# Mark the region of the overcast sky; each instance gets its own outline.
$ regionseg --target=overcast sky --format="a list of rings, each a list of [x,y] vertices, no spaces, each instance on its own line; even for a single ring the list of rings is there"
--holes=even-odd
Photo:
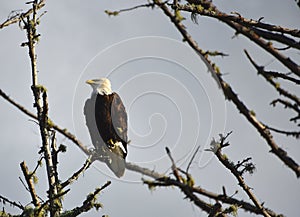
[[[230,138],[231,146],[224,151],[230,159],[237,161],[252,156],[257,169],[254,175],[245,175],[245,179],[260,201],[276,212],[295,217],[299,213],[297,205],[299,199],[300,185],[293,172],[285,167],[276,157],[268,152],[270,149],[252,126],[240,115],[232,104],[225,101],[221,91],[206,69],[204,64],[182,40],[180,35],[166,17],[157,9],[142,9],[122,14],[116,17],[108,17],[103,11],[107,9],[114,10],[134,6],[148,1],[77,1],[47,1],[43,10],[48,12],[42,17],[38,31],[41,35],[40,41],[37,47],[39,80],[48,90],[51,118],[62,127],[71,130],[85,145],[92,147],[84,121],[83,110],[84,101],[91,95],[91,88],[83,82],[90,78],[106,77],[110,78],[113,90],[119,93],[123,100],[129,116],[129,138],[132,142],[129,147],[128,160],[162,173],[169,171],[170,163],[164,151],[165,146],[170,147],[178,165],[185,167],[195,148],[200,145],[200,151],[192,165],[192,171],[198,185],[212,192],[221,193],[222,186],[226,186],[228,196],[239,190],[237,197],[247,199],[234,178],[218,161],[211,153],[205,151],[213,137],[217,139],[218,133],[234,131]],[[216,50],[229,54],[229,57],[215,59],[226,79],[250,109],[255,111],[259,119],[273,126],[289,129],[292,125],[287,121],[292,115],[281,108],[270,108],[269,103],[278,96],[257,74],[244,55],[243,49],[247,49],[260,64],[267,65],[268,69],[287,71],[270,56],[242,36],[234,37],[234,31],[223,24],[212,19],[199,17],[199,25],[190,22],[190,14],[184,14],[187,18],[184,24],[203,49]],[[70,209],[81,204],[86,195],[109,180],[113,182],[98,199],[105,207],[99,213],[93,211],[83,215],[88,217],[106,214],[112,217],[123,216],[206,216],[191,204],[178,189],[172,188],[149,191],[147,186],[141,184],[141,175],[126,170],[124,178],[118,179],[102,164],[97,162],[80,179],[71,186],[71,190],[64,200],[65,207]],[[39,157],[37,153],[41,142],[37,124],[14,108],[5,101],[0,98],[1,120],[0,128],[1,142],[0,163],[1,179],[0,194],[25,205],[30,201],[30,196],[17,177],[22,176],[19,163],[25,160],[29,167],[33,170]],[[0,30],[0,61],[1,71],[0,88],[25,107],[33,111],[32,105],[31,78],[28,51],[19,45],[26,40],[25,33],[16,24]],[[283,3],[279,0],[234,1],[214,1],[218,8],[228,13],[236,11],[248,18],[258,19],[264,16],[264,21],[292,28],[300,29],[300,11],[293,0],[288,0]],[[64,137],[58,135],[57,142],[67,145],[68,151],[60,156],[60,170],[61,180],[65,180],[84,163],[86,157],[77,147]],[[276,141],[300,164],[300,154],[299,140],[274,135]],[[1,0],[0,5],[0,21],[6,20],[12,10],[26,9],[25,3],[18,1]],[[39,169],[38,174],[40,178],[37,189],[41,197],[45,198],[47,185],[44,169]],[[290,53],[293,59],[299,63],[299,52]],[[241,211],[240,216],[250,216]],[[299,88],[293,87],[299,94]]]

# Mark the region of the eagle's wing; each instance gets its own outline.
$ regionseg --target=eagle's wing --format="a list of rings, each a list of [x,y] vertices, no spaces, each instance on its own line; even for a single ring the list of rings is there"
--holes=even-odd
[[[123,144],[124,142],[127,146],[128,139],[127,134],[128,130],[127,121],[127,115],[125,107],[120,97],[117,93],[113,93],[113,99],[111,107],[111,120],[112,118],[113,127],[115,131],[118,136],[122,141]]]

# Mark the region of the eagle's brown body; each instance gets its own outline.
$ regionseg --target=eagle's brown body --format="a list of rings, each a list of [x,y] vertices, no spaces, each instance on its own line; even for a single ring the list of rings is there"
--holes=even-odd
[[[121,142],[126,151],[120,150],[115,150],[116,153],[125,159],[127,152],[127,141],[128,143],[127,134],[127,116],[124,105],[123,105],[122,101],[117,93],[113,93],[109,95],[103,95],[97,94],[95,105],[95,109],[96,113],[95,118],[97,127],[100,134],[102,138],[108,147],[112,146],[111,142],[112,143]]]

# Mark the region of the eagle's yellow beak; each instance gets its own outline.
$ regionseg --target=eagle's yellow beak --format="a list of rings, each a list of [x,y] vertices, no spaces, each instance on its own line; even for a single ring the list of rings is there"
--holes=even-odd
[[[95,82],[92,80],[87,80],[86,83],[91,85],[92,84]]]

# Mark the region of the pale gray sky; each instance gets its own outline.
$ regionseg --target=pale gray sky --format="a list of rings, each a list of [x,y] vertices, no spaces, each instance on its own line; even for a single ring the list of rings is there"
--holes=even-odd
[[[222,186],[226,186],[228,195],[239,189],[238,197],[247,199],[234,178],[209,152],[204,152],[213,136],[217,139],[218,133],[234,130],[229,140],[233,145],[223,151],[235,162],[251,155],[257,167],[256,173],[251,176],[246,174],[245,179],[260,201],[278,213],[282,213],[288,216],[296,216],[298,210],[296,204],[299,199],[300,185],[294,174],[288,169],[273,155],[268,153],[269,148],[256,132],[237,111],[231,103],[225,102],[220,91],[202,63],[197,57],[181,40],[181,36],[165,16],[159,10],[142,9],[122,14],[117,17],[108,17],[103,11],[107,9],[114,10],[133,6],[147,1],[67,1],[47,1],[44,10],[48,12],[43,16],[38,30],[42,37],[37,48],[39,76],[40,83],[46,86],[49,92],[50,116],[59,125],[75,133],[78,138],[86,144],[90,145],[89,135],[84,123],[83,109],[84,101],[90,96],[91,88],[84,83],[85,79],[107,76],[111,79],[113,89],[121,94],[129,115],[129,137],[132,141],[129,151],[128,160],[165,173],[171,165],[165,154],[164,147],[169,145],[178,164],[185,165],[188,158],[197,145],[202,145],[192,169],[197,185],[214,192],[221,193]],[[221,23],[212,19],[199,17],[199,26],[189,21],[190,15],[186,15],[188,20],[183,22],[202,48],[212,50],[219,50],[231,56],[213,59],[219,65],[227,80],[251,109],[255,110],[259,119],[274,126],[292,127],[287,121],[291,114],[280,108],[274,110],[267,104],[278,96],[257,74],[244,55],[243,49],[247,49],[260,64],[268,64],[269,69],[286,70],[261,49],[257,48],[242,36],[233,37],[235,32]],[[81,204],[86,195],[109,180],[114,183],[98,198],[105,208],[99,212],[93,211],[83,215],[88,217],[106,214],[112,217],[123,216],[206,216],[199,209],[183,199],[184,195],[176,188],[160,189],[150,192],[146,186],[141,184],[141,175],[127,171],[123,178],[116,180],[106,166],[96,162],[72,187],[64,202],[68,209]],[[22,175],[18,164],[25,159],[30,169],[34,168],[38,157],[38,148],[41,143],[37,125],[6,102],[0,99],[1,116],[1,146],[0,159],[1,183],[0,194],[26,205],[30,200],[30,196],[17,178]],[[26,48],[21,48],[20,44],[26,40],[25,34],[16,24],[0,31],[1,89],[33,112],[32,101],[30,67]],[[299,10],[293,0],[283,2],[279,0],[225,1],[214,1],[221,11],[229,12],[236,11],[246,17],[256,19],[264,16],[264,21],[293,28],[300,28],[299,17]],[[67,144],[68,152],[60,156],[60,174],[63,181],[84,163],[85,156],[73,143],[58,135],[58,143]],[[273,134],[280,146],[285,149],[299,164],[300,160],[299,141]],[[0,20],[4,21],[12,10],[25,8],[24,3],[19,1],[2,0],[0,4]],[[37,189],[41,196],[45,196],[46,183],[44,170],[39,171],[40,180]],[[291,57],[299,63],[299,53],[294,52]],[[251,216],[240,211],[240,216]]]

